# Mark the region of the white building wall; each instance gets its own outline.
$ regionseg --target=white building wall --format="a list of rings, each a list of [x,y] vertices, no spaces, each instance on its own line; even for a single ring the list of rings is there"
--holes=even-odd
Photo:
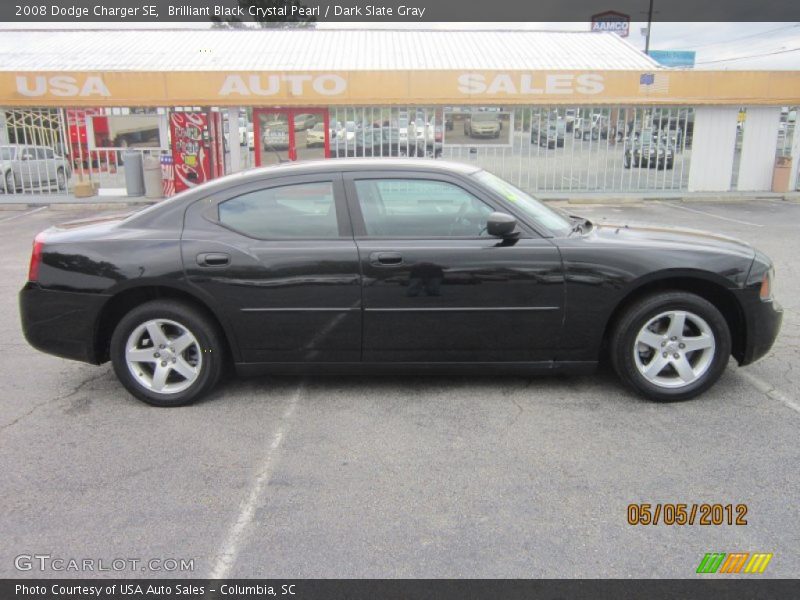
[[[769,191],[772,186],[772,180],[775,161],[780,117],[780,107],[759,107],[747,107],[746,118],[744,125],[741,158],[738,177],[737,190],[742,191]]]
[[[689,173],[688,190],[693,192],[728,191],[731,183],[737,128],[738,109],[734,107],[698,107],[695,111],[692,154]]]

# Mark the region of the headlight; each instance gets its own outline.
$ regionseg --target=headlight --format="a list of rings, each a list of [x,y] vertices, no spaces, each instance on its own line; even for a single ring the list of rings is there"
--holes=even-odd
[[[774,289],[774,266],[771,266],[764,275],[762,279],[759,295],[761,300],[768,301],[773,299]]]

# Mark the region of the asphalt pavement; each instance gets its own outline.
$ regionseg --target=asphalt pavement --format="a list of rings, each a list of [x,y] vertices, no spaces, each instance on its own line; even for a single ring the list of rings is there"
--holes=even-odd
[[[268,377],[227,381],[202,403],[172,410],[151,408],[130,397],[116,381],[109,365],[97,367],[46,356],[29,347],[21,335],[16,296],[25,278],[33,235],[53,223],[93,214],[91,207],[66,213],[43,207],[0,214],[0,577],[158,576],[327,577],[692,577],[705,552],[766,552],[774,555],[762,577],[795,577],[800,570],[799,472],[800,378],[800,274],[797,261],[800,203],[766,199],[753,202],[654,202],[569,207],[589,219],[655,223],[713,230],[748,240],[774,258],[777,269],[777,297],[786,309],[782,333],[768,357],[744,369],[732,365],[713,389],[695,401],[667,404],[648,403],[622,387],[609,371],[583,377],[502,377],[401,374],[377,377]],[[747,504],[747,525],[628,525],[627,508],[630,503]],[[193,570],[126,569],[99,573],[18,568],[20,555],[110,562],[119,559],[192,561]]]

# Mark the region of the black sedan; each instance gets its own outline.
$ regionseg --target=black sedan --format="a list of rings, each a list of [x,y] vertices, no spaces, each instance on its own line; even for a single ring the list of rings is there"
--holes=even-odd
[[[472,166],[425,160],[349,159],[277,166],[224,177],[125,218],[76,222],[49,229],[35,238],[28,280],[20,294],[22,324],[27,340],[39,350],[98,365],[110,360],[120,381],[134,396],[157,406],[185,405],[210,391],[229,364],[242,374],[299,368],[337,370],[391,367],[587,371],[608,358],[624,382],[655,401],[686,399],[705,391],[721,376],[731,355],[743,366],[768,352],[780,328],[782,313],[772,294],[773,266],[768,258],[745,243],[711,233],[596,223],[552,210],[498,177]]]

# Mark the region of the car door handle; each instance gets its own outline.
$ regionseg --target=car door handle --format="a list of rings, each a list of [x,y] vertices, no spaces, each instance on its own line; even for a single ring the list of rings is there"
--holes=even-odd
[[[397,266],[403,264],[403,258],[401,254],[396,252],[374,252],[370,254],[370,261],[372,265],[379,266]]]
[[[199,266],[214,267],[222,267],[230,264],[230,255],[223,253],[202,253],[197,255],[197,262]]]

